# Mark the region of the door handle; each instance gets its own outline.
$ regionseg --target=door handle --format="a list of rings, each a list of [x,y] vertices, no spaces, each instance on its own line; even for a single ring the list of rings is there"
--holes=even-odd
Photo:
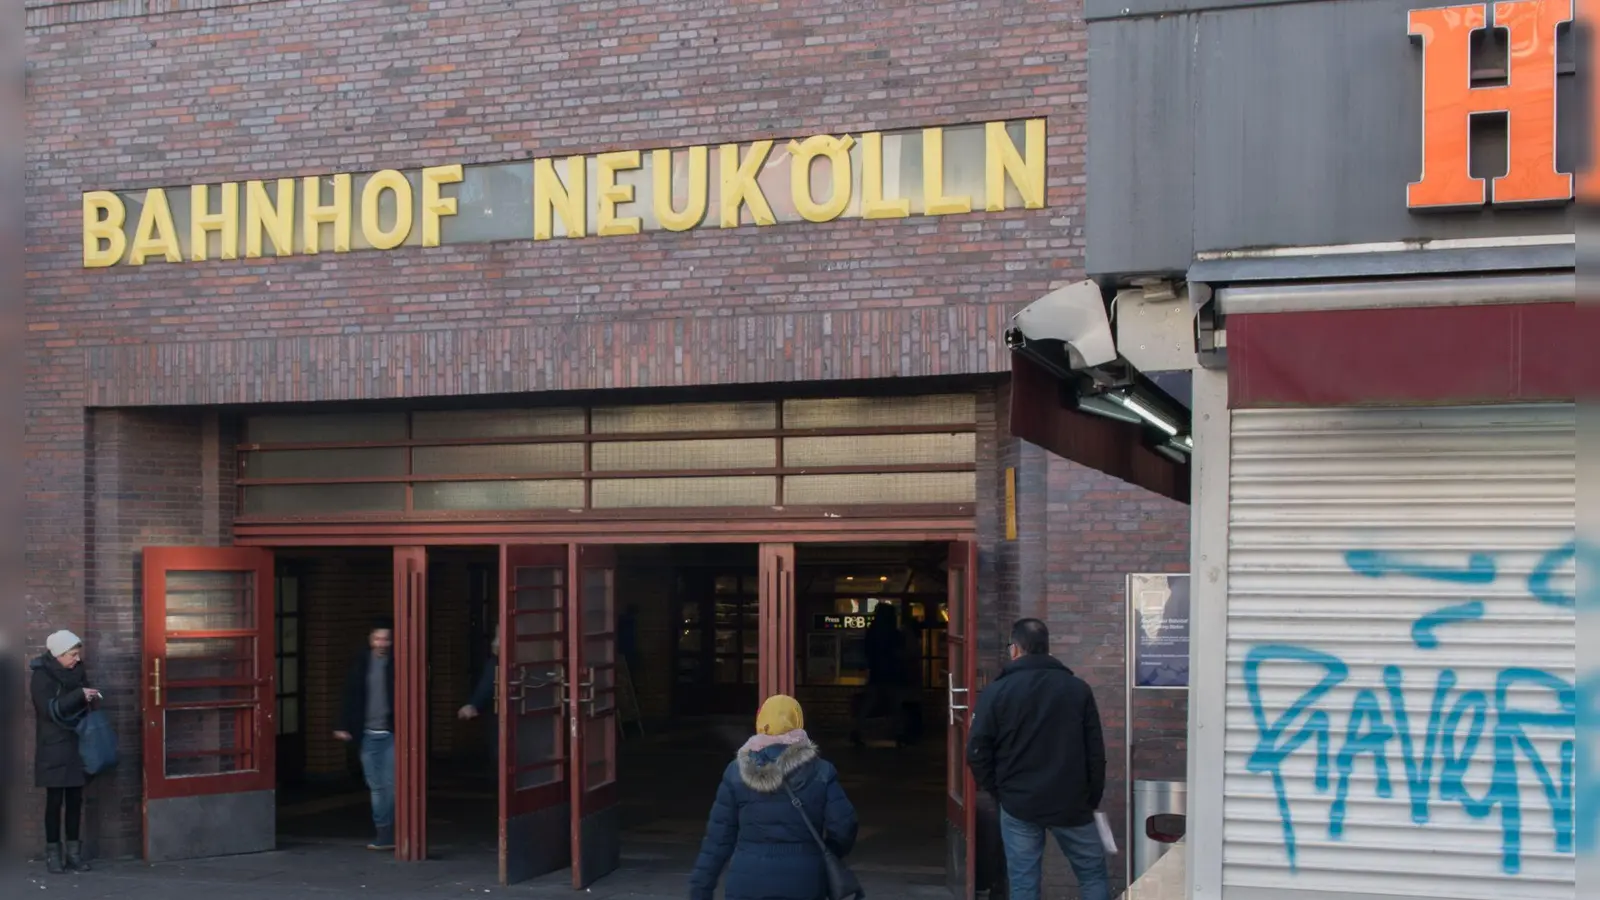
[[[578,703],[588,705],[588,713],[592,718],[596,702],[596,689],[597,675],[595,667],[590,667],[585,670],[588,680],[579,683],[580,695]]]
[[[949,717],[950,725],[954,726],[956,724],[957,712],[965,712],[970,710],[970,704],[958,704],[956,701],[956,694],[970,694],[970,690],[966,688],[957,688],[952,680],[949,687]]]
[[[162,659],[158,657],[152,660],[153,667],[151,677],[151,688],[153,696],[153,706],[157,708],[161,707],[162,701]]]

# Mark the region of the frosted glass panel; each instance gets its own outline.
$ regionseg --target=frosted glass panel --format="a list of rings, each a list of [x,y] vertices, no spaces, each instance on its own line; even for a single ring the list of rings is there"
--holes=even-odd
[[[413,414],[413,436],[420,440],[433,440],[459,438],[526,437],[571,435],[581,435],[584,430],[584,411],[580,408],[553,408],[547,409],[469,410],[417,412]]]
[[[346,484],[342,485],[286,485],[254,486],[244,489],[243,513],[259,515],[281,515],[356,512],[402,511],[405,503],[405,487],[401,484]]]
[[[595,408],[592,413],[592,429],[595,434],[754,430],[772,429],[776,427],[777,404],[767,402],[742,403],[693,403],[666,405],[607,407]]]
[[[792,476],[785,479],[785,505],[971,503],[975,498],[975,474],[969,472]]]
[[[377,442],[406,439],[406,413],[395,413],[331,413],[307,415],[269,415],[249,417],[246,421],[247,443]]]
[[[592,458],[595,471],[643,471],[771,468],[777,465],[777,441],[770,438],[755,439],[616,442],[602,442],[594,445]]]
[[[581,508],[583,504],[583,484],[581,480],[548,480],[544,481],[506,481],[415,484],[413,491],[413,505],[416,510],[498,510],[570,508]]]
[[[975,433],[968,432],[952,434],[924,434],[790,438],[784,440],[784,466],[791,467],[854,466],[972,463],[975,458]]]
[[[643,508],[750,506],[773,505],[776,501],[776,479],[772,477],[687,477],[681,478],[600,480],[593,483],[592,497],[595,508]]]
[[[833,398],[809,400],[791,400],[784,403],[783,418],[785,429],[909,426],[939,424],[976,424],[975,396],[964,394],[908,397],[854,398]]]
[[[244,454],[241,477],[259,479],[342,478],[376,476],[402,476],[406,474],[406,450],[398,448],[257,451]]]
[[[579,443],[567,444],[510,444],[439,447],[417,447],[412,450],[414,473],[421,475],[497,474],[539,474],[551,472],[581,472],[583,468],[583,445]]]

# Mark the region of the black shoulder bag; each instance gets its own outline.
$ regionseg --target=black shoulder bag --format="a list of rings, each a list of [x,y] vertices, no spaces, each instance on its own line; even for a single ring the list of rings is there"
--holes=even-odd
[[[828,847],[821,835],[810,821],[799,798],[785,778],[783,786],[797,812],[822,853],[828,884],[828,900],[864,900],[866,894],[856,877]]]

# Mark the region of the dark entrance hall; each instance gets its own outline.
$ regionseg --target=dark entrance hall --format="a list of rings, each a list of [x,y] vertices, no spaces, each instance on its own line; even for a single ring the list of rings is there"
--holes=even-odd
[[[905,748],[852,748],[847,732],[813,734],[825,757],[833,762],[861,821],[858,843],[848,862],[859,875],[892,878],[896,884],[931,886],[945,890],[944,750],[937,738]],[[749,735],[749,721],[730,718],[641,739],[629,739],[620,757],[625,830],[623,844],[623,867],[656,872],[677,872],[685,881],[699,849],[718,784],[726,766]]]
[[[622,820],[621,871],[601,883],[643,875],[687,879],[723,769],[749,735],[757,701],[756,554],[752,545],[657,545],[618,548],[618,657],[630,670],[619,682],[618,789]],[[861,819],[860,840],[850,862],[863,877],[875,872],[900,884],[944,885],[946,744],[941,713],[942,643],[935,628],[926,632],[928,714],[921,742],[903,748],[879,739],[854,747],[849,697],[861,689],[852,667],[852,629],[818,632],[813,623],[867,613],[869,596],[912,609],[930,626],[941,619],[944,583],[932,560],[941,546],[835,546],[804,549],[801,559],[796,655],[831,646],[830,665],[799,673],[798,693],[806,707],[808,729],[837,768]],[[326,853],[364,857],[371,831],[368,796],[354,752],[329,739],[337,715],[338,689],[370,623],[392,604],[392,555],[388,548],[279,551],[280,712],[279,850]],[[429,666],[428,861],[475,866],[490,880],[496,871],[498,773],[490,756],[492,717],[462,722],[456,715],[486,661],[497,619],[498,573],[494,548],[437,548],[429,551]]]

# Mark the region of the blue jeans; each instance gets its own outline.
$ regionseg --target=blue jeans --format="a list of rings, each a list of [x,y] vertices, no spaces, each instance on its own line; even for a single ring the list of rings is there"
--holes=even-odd
[[[395,754],[394,739],[391,733],[373,732],[364,732],[360,754],[361,762],[366,782],[370,790],[373,820],[381,838],[387,836],[393,829],[395,801]]]
[[[1045,827],[1017,819],[1002,809],[1000,814],[1002,838],[1006,855],[1009,885],[1009,900],[1039,900],[1041,893],[1041,876],[1045,834],[1047,830],[1053,835],[1077,876],[1081,900],[1110,900],[1110,886],[1104,848],[1097,827],[1093,822],[1079,827]]]

